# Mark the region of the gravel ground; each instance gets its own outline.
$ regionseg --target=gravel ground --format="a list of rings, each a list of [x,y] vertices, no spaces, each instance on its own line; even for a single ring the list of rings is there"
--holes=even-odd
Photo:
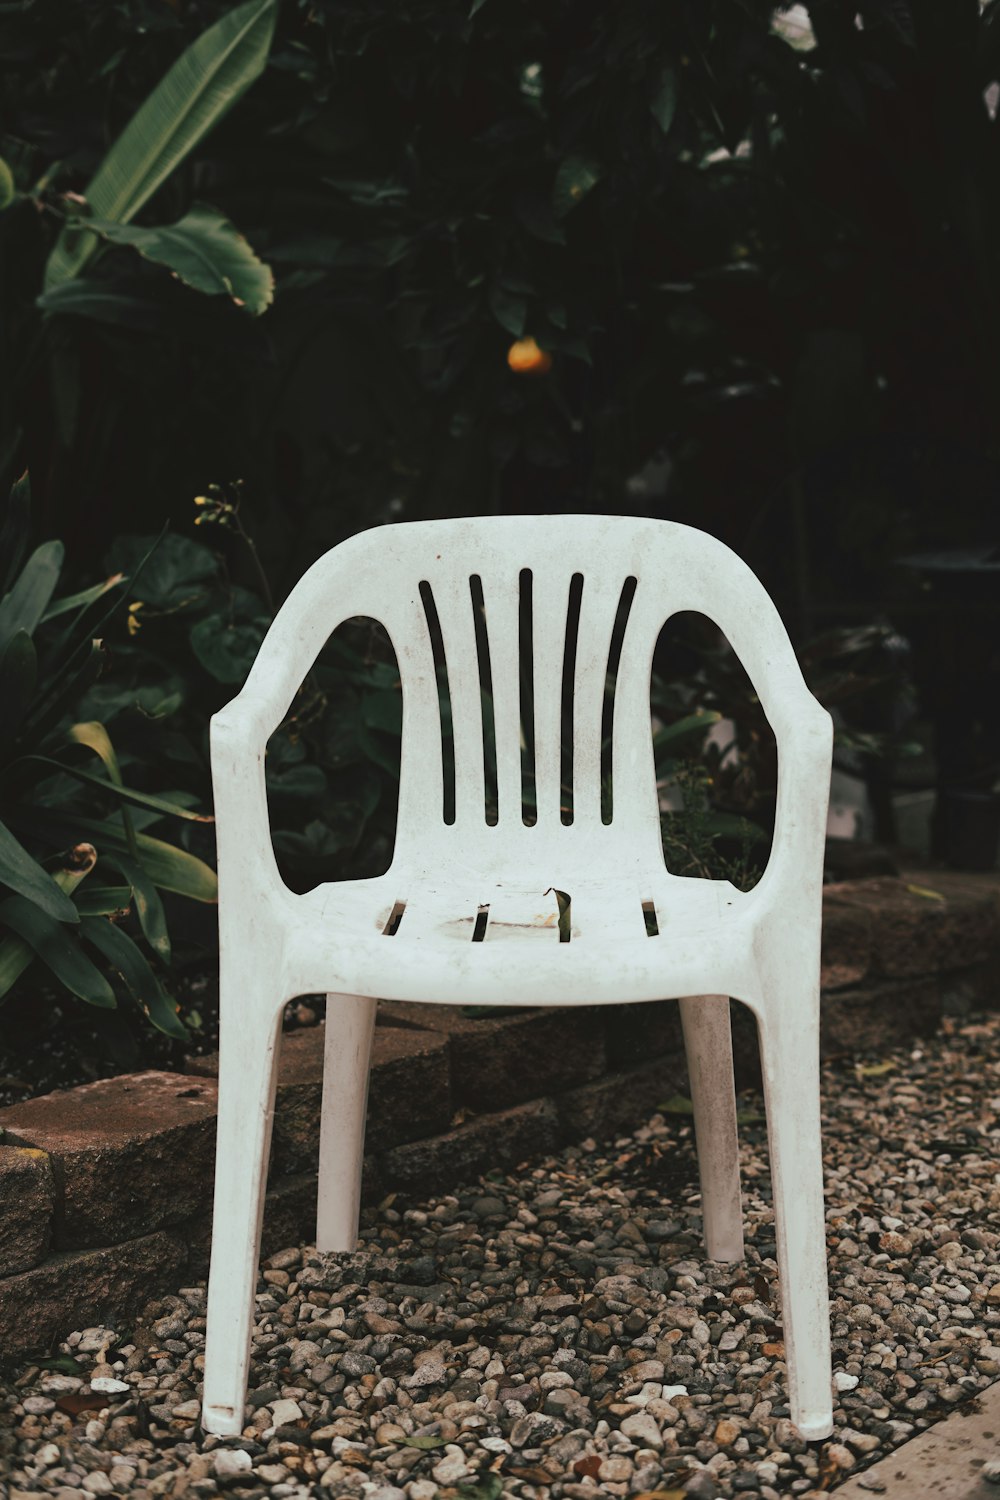
[[[320,1258],[310,1246],[271,1256],[259,1285],[248,1425],[241,1440],[206,1438],[197,1425],[206,1291],[198,1285],[151,1305],[133,1327],[72,1332],[57,1367],[28,1366],[0,1391],[0,1471],[17,1497],[269,1495],[285,1500],[326,1492],[378,1500],[560,1500],[612,1497],[816,1496],[949,1412],[968,1403],[1000,1373],[1000,1017],[948,1021],[939,1037],[915,1050],[825,1068],[828,1220],[837,1405],[834,1439],[807,1446],[788,1419],[765,1137],[758,1100],[743,1098],[746,1263],[732,1267],[703,1262],[690,1121],[670,1112],[604,1149],[587,1141],[513,1177],[496,1176],[422,1204],[390,1199],[369,1215],[361,1253]]]

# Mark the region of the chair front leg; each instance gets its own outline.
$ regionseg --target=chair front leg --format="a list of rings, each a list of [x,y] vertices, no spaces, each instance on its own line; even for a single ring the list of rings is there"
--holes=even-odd
[[[223,980],[214,1212],[208,1299],[203,1416],[206,1431],[229,1437],[242,1432],[252,1329],[253,1312],[281,1036],[281,1005],[264,1004],[252,991],[253,969],[243,964],[241,974]]]
[[[722,1262],[740,1261],[744,1254],[738,1135],[729,997],[724,995],[704,995],[680,999],[679,1004],[691,1091],[703,1211],[703,1222],[707,1257]]]
[[[321,1117],[317,1223],[317,1248],[321,1251],[352,1251],[357,1247],[369,1076],[377,1002],[368,996],[328,994],[327,1001],[324,1068]]]
[[[787,993],[782,997],[780,983],[772,988],[759,1028],[767,1117],[783,1326],[792,1419],[805,1439],[813,1441],[828,1437],[832,1430],[830,1321],[825,1236],[820,1109],[818,996],[811,998],[786,979]]]

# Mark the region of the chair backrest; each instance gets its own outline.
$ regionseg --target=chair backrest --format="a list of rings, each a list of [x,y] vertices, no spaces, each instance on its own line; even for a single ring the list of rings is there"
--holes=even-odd
[[[397,858],[482,867],[484,848],[523,871],[550,869],[555,831],[565,858],[645,859],[660,848],[648,693],[653,650],[663,622],[678,611],[699,610],[722,628],[753,682],[781,750],[798,718],[822,712],[807,690],[781,620],[757,577],[730,549],[709,535],[674,522],[613,516],[543,515],[401,523],[363,532],[330,551],[307,572],[281,608],[241,694],[273,731],[327,636],[345,619],[365,615],[383,622],[399,659],[404,708]],[[613,637],[622,641],[613,702],[610,823],[602,817],[601,752],[606,680]],[[454,792],[446,784],[434,636],[443,644],[453,735]],[[524,806],[523,709],[531,703],[535,818]],[[486,768],[495,744],[496,822],[487,823]],[[495,742],[482,722],[483,686],[492,694]],[[560,793],[571,758],[572,822]],[[531,684],[521,682],[520,662],[530,668]],[[567,717],[572,723],[571,745],[563,742]]]

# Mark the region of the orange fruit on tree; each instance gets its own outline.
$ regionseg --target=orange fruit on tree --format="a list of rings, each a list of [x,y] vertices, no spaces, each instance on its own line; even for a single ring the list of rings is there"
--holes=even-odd
[[[512,371],[519,374],[545,374],[552,366],[552,355],[541,349],[533,337],[525,337],[512,344],[508,351],[507,362]]]

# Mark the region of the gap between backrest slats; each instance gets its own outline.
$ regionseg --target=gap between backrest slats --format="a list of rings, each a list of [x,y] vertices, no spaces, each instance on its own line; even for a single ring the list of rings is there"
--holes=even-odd
[[[573,752],[574,770],[573,793],[574,822],[591,826],[601,823],[601,739],[606,681],[613,633],[621,599],[624,579],[618,571],[603,571],[599,565],[584,577],[577,644],[573,723]]]
[[[432,591],[444,645],[451,710],[451,733],[454,750],[454,820],[458,822],[484,822],[485,792],[482,710],[480,691],[480,672],[468,575],[457,571],[435,579]],[[439,724],[438,737],[443,733]]]

